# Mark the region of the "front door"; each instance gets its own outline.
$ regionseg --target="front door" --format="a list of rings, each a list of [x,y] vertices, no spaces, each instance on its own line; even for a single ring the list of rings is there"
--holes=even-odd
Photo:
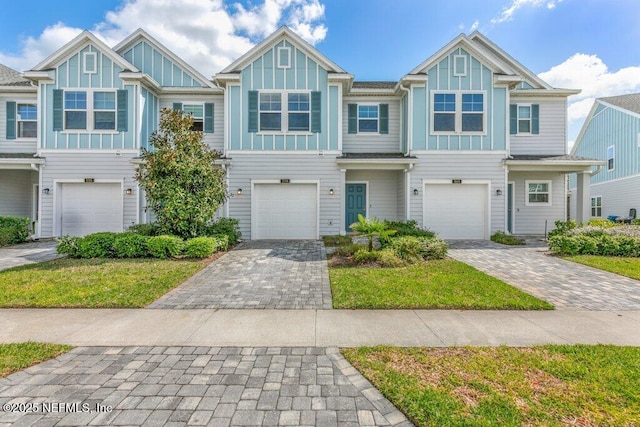
[[[514,199],[513,190],[513,183],[508,183],[507,198],[507,231],[513,234],[513,203]]]
[[[350,225],[358,221],[358,214],[366,215],[366,184],[346,184],[346,225],[345,227],[347,232],[351,232]]]

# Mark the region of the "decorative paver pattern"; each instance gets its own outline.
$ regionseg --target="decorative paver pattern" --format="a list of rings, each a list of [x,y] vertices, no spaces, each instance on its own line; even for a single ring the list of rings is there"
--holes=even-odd
[[[61,257],[56,251],[57,242],[53,240],[41,240],[43,241],[30,242],[12,246],[0,247],[0,271],[17,266],[45,261]]]
[[[265,425],[324,426],[411,425],[406,418],[342,357],[337,348],[296,347],[292,348],[190,347],[81,347],[59,357],[0,380],[0,404],[38,405],[36,412],[0,411],[0,424],[13,425],[206,425],[239,426]],[[70,406],[62,410],[42,412],[42,402],[49,404],[86,404],[87,412],[75,410]],[[97,404],[113,408],[110,412],[96,410]]]
[[[478,269],[526,292],[554,304],[557,309],[570,310],[592,310],[596,311],[609,310],[640,310],[640,285],[639,281],[562,259],[550,255],[546,246],[507,246],[487,241],[451,241],[449,254],[453,258],[473,266]]]
[[[147,308],[170,308],[179,309],[212,308],[245,309],[249,308],[264,309],[331,309],[331,294],[325,248],[322,241],[280,241],[264,240],[245,242],[206,267],[172,291],[151,304]]]

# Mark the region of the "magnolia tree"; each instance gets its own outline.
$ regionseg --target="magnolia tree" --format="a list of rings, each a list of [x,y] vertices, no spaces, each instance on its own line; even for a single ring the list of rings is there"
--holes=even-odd
[[[205,145],[202,132],[192,131],[193,119],[181,111],[163,109],[158,131],[154,132],[149,140],[153,150],[143,150],[142,156],[143,161],[136,170],[136,179],[146,194],[147,204],[155,214],[157,222],[163,232],[187,238],[199,235],[210,220],[218,208],[226,199],[225,171],[213,163],[221,155]]]

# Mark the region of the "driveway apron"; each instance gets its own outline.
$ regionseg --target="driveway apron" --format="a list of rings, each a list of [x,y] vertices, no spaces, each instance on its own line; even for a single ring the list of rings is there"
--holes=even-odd
[[[0,271],[10,268],[22,265],[36,263],[61,257],[56,251],[56,242],[52,240],[43,240],[4,247],[0,247]]]
[[[546,246],[537,245],[531,246],[506,246],[487,241],[451,241],[449,254],[452,258],[461,261],[524,291],[554,304],[557,309],[566,310],[618,310],[623,311],[640,310],[640,282],[636,280],[551,256]]]
[[[154,302],[148,308],[194,309],[198,308],[257,309],[331,309],[331,295],[325,249],[322,241],[264,241],[245,242],[213,262],[172,291]]]

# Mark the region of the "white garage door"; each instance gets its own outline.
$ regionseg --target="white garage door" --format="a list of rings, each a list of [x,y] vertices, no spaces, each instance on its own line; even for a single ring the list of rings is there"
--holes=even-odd
[[[252,213],[254,217],[252,233],[252,239],[314,239],[318,238],[317,223],[317,184],[255,184],[252,201],[253,205]]]
[[[437,232],[439,237],[446,239],[487,239],[487,218],[488,213],[487,204],[488,185],[462,184],[425,184],[425,214],[424,223],[425,227]]]
[[[118,232],[123,230],[123,214],[121,185],[108,183],[66,183],[61,185],[61,235],[82,236],[100,231],[114,231]]]

